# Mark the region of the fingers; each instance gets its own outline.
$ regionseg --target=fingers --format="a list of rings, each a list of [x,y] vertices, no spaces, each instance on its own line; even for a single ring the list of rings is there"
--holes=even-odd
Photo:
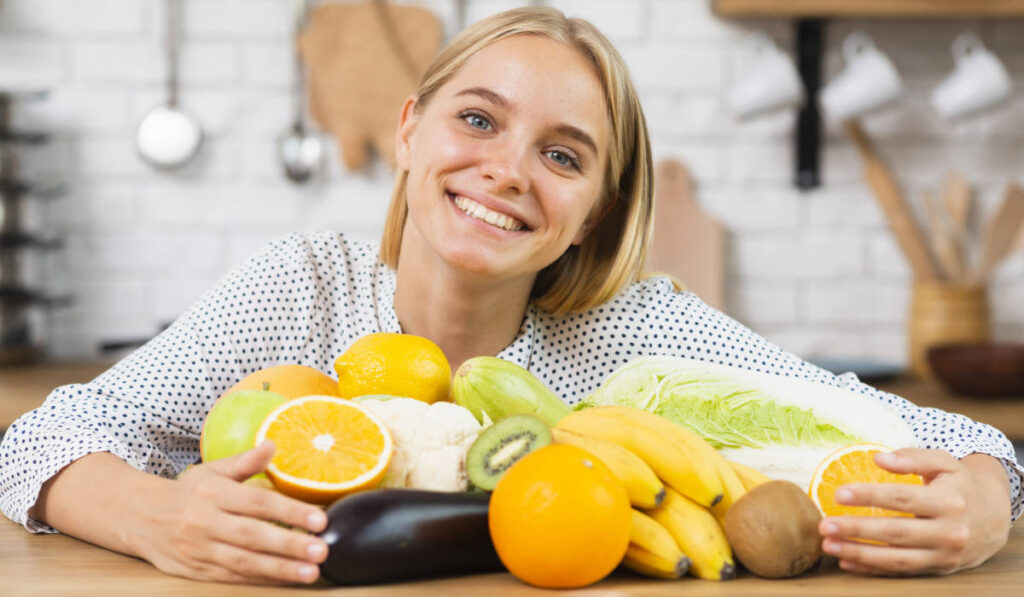
[[[231,516],[211,530],[211,538],[222,543],[239,546],[251,552],[259,552],[314,564],[319,564],[326,559],[328,549],[325,541],[317,537],[284,528],[262,521],[242,516]]]
[[[930,518],[961,513],[966,506],[963,497],[956,494],[938,491],[934,487],[928,486],[897,484],[850,484],[840,487],[835,494],[835,499],[840,504],[854,506],[872,506],[912,514],[919,517]]]
[[[843,517],[825,518],[819,525],[819,531],[825,539],[842,540],[862,539],[879,542],[896,547],[914,547],[960,551],[966,546],[969,534],[965,525],[944,523],[932,520],[916,518],[896,517],[847,516]]]
[[[906,448],[889,453],[881,452],[875,455],[875,462],[882,468],[898,474],[917,474],[928,480],[942,473],[951,473],[957,471],[960,465],[959,461],[946,451],[937,449],[928,449]]]
[[[259,445],[241,454],[207,463],[209,468],[222,475],[237,481],[243,481],[254,475],[263,472],[272,459],[275,449],[273,442],[266,440]]]
[[[269,521],[282,523],[307,530],[315,534],[327,528],[327,514],[319,507],[291,498],[270,490],[236,484],[232,484],[232,490],[223,492],[219,500],[220,507],[231,513]]]
[[[227,580],[223,582],[238,582],[271,584],[288,583],[299,583],[308,584],[316,581],[319,576],[319,569],[316,564],[294,560],[269,554],[257,553],[233,544],[225,543],[216,543],[211,546],[208,563],[208,575],[217,580],[232,578],[243,580]]]
[[[950,572],[957,569],[959,561],[956,555],[940,550],[909,547],[893,547],[829,538],[822,543],[823,551],[840,559],[840,567],[851,572],[879,575],[902,575]]]

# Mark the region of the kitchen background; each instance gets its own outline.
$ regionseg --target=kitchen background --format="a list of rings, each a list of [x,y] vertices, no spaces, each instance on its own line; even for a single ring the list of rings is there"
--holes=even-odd
[[[180,313],[223,274],[265,242],[291,232],[333,228],[355,239],[378,239],[391,187],[391,172],[378,161],[361,173],[344,169],[332,141],[328,143],[327,170],[313,185],[295,186],[284,177],[274,145],[291,120],[293,2],[286,0],[188,0],[184,1],[180,99],[198,118],[207,137],[196,160],[178,172],[157,172],[138,157],[133,143],[141,116],[165,98],[164,3],[158,0],[0,0],[0,89],[49,89],[48,99],[18,104],[12,118],[19,127],[51,132],[51,143],[24,151],[22,166],[34,180],[63,183],[65,193],[57,198],[26,202],[26,226],[63,240],[63,248],[32,258],[25,275],[53,295],[71,295],[71,305],[49,309],[37,329],[52,359],[95,357],[102,342],[148,338]],[[787,19],[724,20],[713,15],[709,0],[552,0],[551,5],[595,22],[621,50],[640,90],[657,157],[682,159],[695,179],[697,200],[729,230],[726,312],[787,349],[808,358],[855,358],[904,363],[912,275],[865,180],[856,150],[839,128],[826,127],[822,156],[822,186],[803,192],[793,185],[793,109],[742,123],[733,118],[724,101],[740,70],[739,42],[749,31],[764,29],[792,55],[794,27]],[[939,191],[947,172],[956,167],[973,186],[979,224],[994,211],[1009,181],[1024,182],[1024,20],[835,19],[826,23],[825,83],[843,67],[838,45],[854,29],[864,29],[893,60],[907,87],[900,100],[862,119],[918,211],[923,190]],[[955,124],[939,119],[928,104],[928,92],[953,69],[949,44],[964,30],[974,31],[1005,63],[1018,89],[1003,106]],[[1002,263],[989,289],[994,338],[1019,341],[1024,335],[1024,250]],[[447,40],[457,31],[459,3],[453,0],[402,0],[430,8],[442,19]],[[509,1],[467,0],[466,23],[521,3]]]

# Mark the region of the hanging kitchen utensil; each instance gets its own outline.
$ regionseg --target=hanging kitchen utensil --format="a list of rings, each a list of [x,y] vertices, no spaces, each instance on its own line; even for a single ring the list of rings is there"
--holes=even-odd
[[[1007,188],[1003,201],[992,219],[983,243],[981,260],[978,267],[973,273],[972,279],[978,282],[984,282],[1002,259],[1011,252],[1024,222],[1024,189],[1012,183]]]
[[[655,174],[655,221],[650,253],[645,269],[652,273],[667,273],[678,279],[686,290],[694,291],[706,304],[720,310],[725,309],[725,262],[727,233],[722,224],[704,212],[693,196],[693,181],[685,165],[677,160],[665,159],[657,164]]]
[[[847,122],[846,127],[864,164],[864,172],[868,183],[873,190],[892,231],[909,262],[917,280],[938,280],[937,269],[928,251],[927,245],[904,197],[891,172],[879,156],[856,119]]]
[[[308,130],[305,117],[306,89],[306,80],[305,67],[298,49],[298,40],[306,21],[309,7],[309,0],[294,0],[294,36],[293,41],[294,63],[293,116],[291,127],[278,140],[277,147],[279,158],[283,166],[285,174],[289,180],[299,184],[307,182],[321,169],[324,155],[323,145],[319,137]]]
[[[943,279],[953,282],[959,282],[963,280],[965,271],[950,225],[946,220],[946,215],[931,191],[925,191],[923,198],[927,216],[927,227],[929,240],[942,274]]]
[[[138,128],[136,144],[139,155],[149,164],[159,169],[170,170],[179,168],[191,161],[198,152],[203,140],[202,130],[195,117],[179,106],[178,97],[178,71],[181,16],[180,0],[166,0],[166,43],[168,70],[167,77],[167,99],[166,104],[155,107],[145,115]]]
[[[334,3],[318,5],[312,10],[299,42],[300,52],[309,69],[308,89],[312,117],[326,130],[335,135],[344,165],[351,170],[361,170],[369,161],[371,149],[394,166],[394,136],[402,103],[414,91],[421,75],[440,47],[443,36],[441,23],[430,10],[417,6],[385,5],[384,0],[375,0],[367,3]]]

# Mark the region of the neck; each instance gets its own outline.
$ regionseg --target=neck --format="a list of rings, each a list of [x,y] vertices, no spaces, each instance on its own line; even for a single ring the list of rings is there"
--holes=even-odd
[[[415,246],[423,241],[407,222],[402,242],[402,249],[396,275],[395,308],[403,332],[428,338],[437,344],[445,354],[454,373],[463,362],[475,356],[494,356],[513,342],[519,331],[528,303],[534,276],[503,280],[488,279],[454,268],[429,248]]]

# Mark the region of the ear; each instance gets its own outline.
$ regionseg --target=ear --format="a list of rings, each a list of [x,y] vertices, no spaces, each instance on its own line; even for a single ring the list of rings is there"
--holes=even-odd
[[[395,148],[396,164],[400,170],[409,171],[411,164],[411,142],[418,120],[418,116],[415,112],[415,108],[418,98],[414,95],[410,95],[405,101],[401,110],[399,125],[396,131],[395,144]]]

